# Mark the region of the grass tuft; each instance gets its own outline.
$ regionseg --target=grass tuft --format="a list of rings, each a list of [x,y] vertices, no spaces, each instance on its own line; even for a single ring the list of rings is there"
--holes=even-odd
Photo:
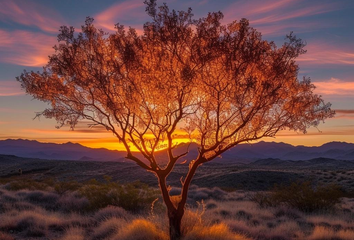
[[[169,238],[167,234],[156,227],[155,224],[147,220],[143,219],[135,219],[129,224],[124,227],[121,228],[114,239],[127,240],[168,240]]]

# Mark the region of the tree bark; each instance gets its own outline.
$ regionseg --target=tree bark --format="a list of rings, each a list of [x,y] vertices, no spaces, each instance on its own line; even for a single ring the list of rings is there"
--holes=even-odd
[[[162,174],[157,173],[156,175],[157,175],[159,182],[160,189],[162,194],[163,200],[167,208],[167,213],[169,221],[169,232],[170,240],[179,240],[182,238],[181,227],[181,221],[184,214],[184,208],[185,204],[181,204],[180,202],[176,204],[174,204],[171,200],[168,189],[166,185],[166,176]]]
[[[181,229],[181,221],[184,213],[184,209],[180,209],[182,210],[176,210],[168,211],[169,225],[169,232],[170,240],[180,240],[182,236]]]

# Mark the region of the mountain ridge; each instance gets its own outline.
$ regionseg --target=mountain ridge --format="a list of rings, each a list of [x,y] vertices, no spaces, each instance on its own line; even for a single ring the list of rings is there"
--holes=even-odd
[[[222,157],[215,161],[230,162],[250,162],[263,159],[298,160],[308,160],[316,158],[328,158],[342,160],[354,160],[354,144],[345,142],[329,142],[319,146],[307,147],[309,146],[295,146],[285,143],[281,143],[260,141],[252,144],[248,143],[238,145],[222,154]],[[17,139],[8,139],[4,140],[0,140],[0,154],[13,155],[20,157],[59,160],[100,161],[126,161],[124,158],[126,154],[124,151],[110,150],[103,148],[92,148],[86,147],[78,143],[69,142],[60,144],[54,143],[43,143],[35,140]],[[194,159],[198,154],[198,145],[194,143],[190,144],[180,144],[173,152],[178,155],[189,149],[188,155],[180,159],[180,162]],[[166,151],[162,151],[156,153],[158,159],[167,159]]]

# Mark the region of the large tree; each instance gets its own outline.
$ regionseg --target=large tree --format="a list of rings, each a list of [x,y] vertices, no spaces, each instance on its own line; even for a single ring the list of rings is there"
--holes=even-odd
[[[60,126],[69,125],[73,128],[81,120],[88,120],[111,131],[117,139],[125,147],[128,159],[156,175],[168,215],[171,239],[181,239],[181,220],[184,213],[188,190],[193,177],[199,166],[216,158],[224,152],[238,144],[276,135],[279,130],[288,129],[304,132],[311,126],[317,126],[320,122],[334,114],[328,103],[324,103],[320,96],[313,93],[314,87],[309,78],[298,79],[298,66],[294,60],[304,52],[304,43],[291,34],[286,37],[286,41],[282,47],[277,48],[274,43],[262,39],[261,34],[251,27],[245,18],[223,26],[220,22],[223,17],[221,12],[210,13],[204,18],[193,20],[191,9],[186,12],[170,10],[165,4],[157,9],[155,0],[145,1],[147,6],[146,11],[152,20],[144,25],[144,33],[140,37],[133,28],[125,29],[122,25],[116,24],[116,33],[108,34],[94,27],[92,18],[87,18],[81,32],[77,34],[72,27],[63,26],[58,37],[59,44],[42,72],[23,72],[18,79],[27,93],[42,101],[49,103],[49,107],[39,114],[49,118],[55,118]],[[182,191],[178,197],[171,198],[166,179],[172,171],[177,161],[188,152],[177,155],[174,149],[177,145],[172,141],[181,134],[188,135],[191,139],[199,144],[198,156],[189,163],[189,171],[181,181]],[[155,152],[160,149],[162,144],[167,150],[167,163],[161,164],[155,157]]]

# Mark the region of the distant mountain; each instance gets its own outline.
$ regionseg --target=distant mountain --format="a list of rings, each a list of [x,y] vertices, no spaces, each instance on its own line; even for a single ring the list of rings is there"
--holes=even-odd
[[[264,159],[257,160],[247,165],[253,167],[267,168],[276,169],[290,169],[288,168],[295,169],[303,168],[310,169],[350,169],[354,168],[354,161],[343,160],[339,160],[328,158],[316,158],[308,160],[283,160],[277,159],[270,158]]]
[[[121,159],[125,156],[124,152],[114,151],[102,148],[98,149],[89,148],[76,143],[72,143],[70,142],[62,144],[48,143],[41,143],[37,141],[19,139],[15,140],[11,139],[0,141],[0,154],[11,155],[15,155],[20,157],[33,158],[47,159],[58,160],[82,160],[87,161],[91,160],[108,161],[113,161]]]
[[[267,142],[262,141],[254,144],[243,144],[239,145],[228,151],[228,155],[237,158],[253,160],[273,158],[273,159],[290,160],[308,160],[316,158],[326,158],[342,160],[354,160],[354,143],[338,142],[330,142],[317,147],[295,146],[288,144],[283,143]]]
[[[354,160],[354,144],[343,142],[330,142],[318,147],[294,146],[284,143],[266,142],[262,141],[254,144],[241,144],[223,153],[221,158],[217,158],[214,162],[218,162],[247,163],[262,159],[293,160],[330,159],[343,160]],[[125,152],[115,151],[102,148],[98,149],[88,148],[76,143],[66,143],[62,144],[46,143],[41,143],[36,141],[24,140],[20,139],[16,140],[9,139],[0,141],[0,154],[11,155],[15,155],[21,157],[46,159],[61,160],[100,161],[125,161]],[[196,158],[198,154],[198,145],[194,143],[189,144],[181,144],[173,150],[175,155],[179,155],[189,150],[188,154],[180,159],[178,163],[182,163],[186,160],[189,161]],[[160,163],[166,163],[167,157],[166,151],[161,151],[156,153],[156,157]],[[274,162],[269,162],[269,164],[274,164]]]

